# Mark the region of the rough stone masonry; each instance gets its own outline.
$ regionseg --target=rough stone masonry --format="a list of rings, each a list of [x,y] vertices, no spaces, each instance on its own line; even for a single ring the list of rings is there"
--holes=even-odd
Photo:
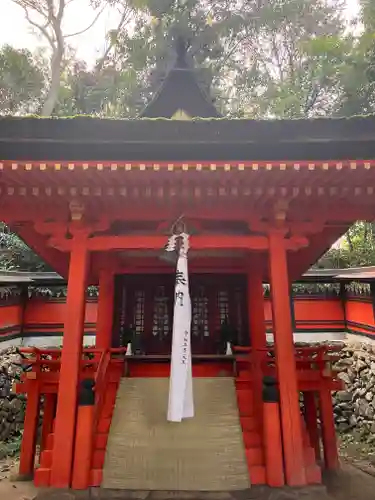
[[[17,395],[12,392],[12,383],[18,379],[22,371],[21,358],[16,348],[12,347],[4,350],[0,350],[0,459],[5,457],[10,451],[9,446],[1,446],[6,443],[17,437],[19,437],[22,431],[24,418],[25,406],[25,397],[22,395]]]
[[[365,343],[348,344],[341,350],[341,358],[336,365],[335,369],[339,370],[339,377],[345,382],[345,390],[338,391],[333,396],[335,420],[338,431],[341,432],[358,431],[360,439],[370,444],[375,444],[375,344]]]

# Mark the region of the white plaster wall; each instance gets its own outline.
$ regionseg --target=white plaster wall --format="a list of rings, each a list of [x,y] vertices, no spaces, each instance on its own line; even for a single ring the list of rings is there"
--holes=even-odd
[[[343,341],[347,339],[347,334],[344,330],[343,332],[308,332],[304,333],[298,332],[293,334],[294,342],[312,343],[325,342]],[[273,333],[266,333],[267,342],[273,342],[274,338]]]
[[[63,341],[63,337],[59,336],[38,336],[36,337],[18,338],[1,342],[0,343],[0,350],[5,349],[9,347],[15,346],[20,347],[20,346],[29,347],[61,347]],[[83,346],[95,346],[95,335],[84,335]]]

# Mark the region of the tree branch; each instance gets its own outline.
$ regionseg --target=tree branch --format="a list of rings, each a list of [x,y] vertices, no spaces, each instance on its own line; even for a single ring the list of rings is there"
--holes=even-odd
[[[35,22],[31,19],[28,11],[26,6],[23,7],[24,10],[26,19],[29,23],[31,25],[38,29],[48,41],[52,49],[53,50],[57,49],[56,48],[54,41],[50,35],[45,27]]]
[[[95,69],[97,72],[102,70],[104,64],[107,59],[109,54],[112,49],[114,44],[114,40],[111,39],[111,40],[104,52],[102,56],[97,62]],[[128,19],[132,13],[134,9],[129,9],[125,7],[120,19],[120,20],[115,31],[118,33]]]
[[[88,31],[96,22],[105,9],[106,8],[105,4],[103,7],[97,14],[94,18],[93,20],[86,28],[74,33],[69,34],[64,36],[65,39],[71,37],[75,36],[80,35]]]
[[[43,11],[42,5],[38,2],[36,2],[32,0],[12,0],[12,2],[24,9],[29,8],[35,11],[42,16],[47,19],[48,19],[48,15],[44,9]]]
[[[64,14],[65,4],[66,6],[66,0],[60,0],[59,7],[56,18],[59,24],[61,24],[62,19]]]

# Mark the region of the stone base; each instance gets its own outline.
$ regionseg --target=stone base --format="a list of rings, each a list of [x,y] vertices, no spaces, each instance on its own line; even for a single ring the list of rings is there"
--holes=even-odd
[[[93,488],[84,491],[47,489],[40,492],[34,500],[332,500],[324,486],[311,486],[303,488],[271,488],[264,486],[255,486],[247,490],[227,492],[194,492],[172,491],[136,491]]]

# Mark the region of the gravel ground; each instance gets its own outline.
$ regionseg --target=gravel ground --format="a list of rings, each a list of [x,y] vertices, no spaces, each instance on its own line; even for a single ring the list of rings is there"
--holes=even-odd
[[[349,462],[344,462],[340,472],[337,476],[329,478],[327,481],[328,490],[333,500],[373,500],[375,496],[375,469],[371,468],[374,475],[364,472]]]
[[[18,461],[15,459],[5,459],[0,461],[0,500],[32,500],[37,496],[37,491],[31,482],[26,482],[12,481],[12,478],[16,477],[18,470]]]
[[[375,496],[375,466],[363,458],[363,454],[359,454],[353,449],[353,456],[346,455],[342,460],[342,465],[340,473],[326,478],[326,482],[330,496],[334,500],[374,500]],[[15,481],[11,479],[16,477],[18,466],[17,459],[12,459],[0,460],[0,500],[34,500],[38,492],[32,483]],[[119,500],[119,496],[115,497]]]

